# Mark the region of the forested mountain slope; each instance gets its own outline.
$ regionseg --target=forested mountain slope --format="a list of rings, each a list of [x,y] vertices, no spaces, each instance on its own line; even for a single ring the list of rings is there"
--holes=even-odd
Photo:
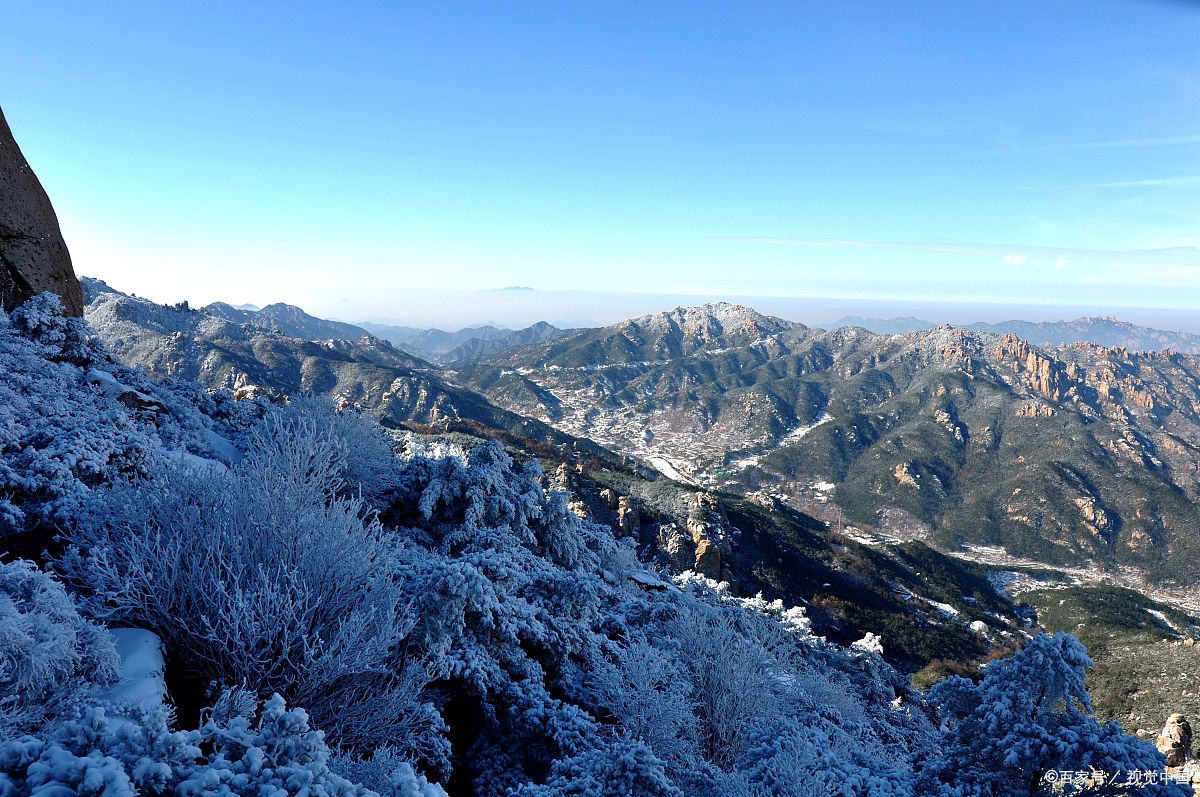
[[[1102,566],[1133,565],[1157,579],[1193,580],[1200,526],[1200,358],[1176,353],[1135,351],[1084,344],[1038,349],[1018,338],[945,327],[899,335],[875,335],[861,329],[811,330],[723,304],[648,317],[496,355],[452,374],[502,406],[645,459],[679,478],[742,492],[778,493],[809,511],[836,506],[827,516],[880,528],[899,538],[930,537],[947,547],[965,543],[1003,545],[1012,553],[1054,563],[1096,562]]]

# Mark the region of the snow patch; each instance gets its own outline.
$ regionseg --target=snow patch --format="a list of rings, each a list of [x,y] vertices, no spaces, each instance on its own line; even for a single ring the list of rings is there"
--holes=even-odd
[[[113,704],[134,706],[146,710],[152,710],[165,704],[167,693],[165,681],[165,665],[160,638],[151,631],[134,628],[111,628],[108,632],[120,657],[120,680],[102,695],[103,699]]]
[[[228,470],[227,466],[220,461],[199,456],[183,450],[162,450],[161,453],[163,457],[176,466],[197,471],[205,471],[224,472]]]
[[[820,426],[833,420],[833,417],[826,411],[818,420],[811,424],[798,427],[789,431],[785,437],[785,441],[793,441],[801,439]]]
[[[953,618],[958,618],[959,612],[956,608],[948,604],[935,601],[929,600],[930,605],[945,616]]]
[[[1163,612],[1150,608],[1146,608],[1145,611],[1169,628],[1175,633],[1180,636],[1184,636],[1183,631],[1171,621],[1168,618]]]
[[[693,486],[699,486],[696,480],[684,474],[672,463],[663,457],[659,456],[651,456],[649,459],[650,464],[661,473],[671,479]]]

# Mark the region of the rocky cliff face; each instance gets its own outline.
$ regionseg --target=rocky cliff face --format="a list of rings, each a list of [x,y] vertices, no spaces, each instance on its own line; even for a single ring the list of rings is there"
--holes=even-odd
[[[83,294],[73,270],[70,256],[49,198],[21,152],[3,115],[0,110],[0,299],[5,310],[10,310],[36,294],[49,291],[59,295],[68,314],[78,316],[83,314]]]

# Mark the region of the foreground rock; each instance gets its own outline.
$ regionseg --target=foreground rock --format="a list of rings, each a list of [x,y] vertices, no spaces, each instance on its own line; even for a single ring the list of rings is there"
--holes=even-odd
[[[11,310],[36,294],[49,290],[61,297],[66,314],[78,316],[83,314],[83,296],[81,287],[74,274],[70,256],[49,198],[21,152],[3,115],[0,110],[0,299],[5,310]]]
[[[1173,713],[1168,719],[1157,741],[1157,749],[1166,756],[1168,767],[1183,767],[1192,752],[1193,734],[1189,723],[1182,713]]]

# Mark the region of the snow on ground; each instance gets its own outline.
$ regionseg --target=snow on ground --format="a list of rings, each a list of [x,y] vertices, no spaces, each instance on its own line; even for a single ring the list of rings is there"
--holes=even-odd
[[[934,607],[936,610],[945,615],[952,618],[959,618],[959,611],[954,607],[948,604],[935,601],[929,600],[930,605]]]
[[[230,440],[210,429],[204,429],[204,435],[205,439],[214,455],[225,464],[233,464],[241,460],[243,456],[241,452]]]
[[[672,463],[662,456],[651,456],[649,459],[650,464],[661,473],[671,479],[694,486],[699,486],[695,480],[684,474]]]
[[[157,635],[144,629],[128,628],[113,628],[108,630],[121,661],[120,669],[121,679],[101,697],[114,704],[132,705],[148,710],[163,705],[166,699],[165,668],[161,642]]]
[[[872,534],[852,526],[845,526],[839,530],[841,534],[859,543],[870,546],[875,546],[883,544],[892,544],[892,541],[886,539],[880,536]]]
[[[1145,611],[1160,621],[1167,627],[1180,636],[1184,636],[1183,631],[1170,621],[1164,613],[1158,610],[1147,608]]]
[[[784,439],[789,442],[801,439],[820,426],[834,419],[827,411],[818,420],[811,424],[798,427],[788,432]]]
[[[211,470],[218,472],[223,472],[227,470],[227,466],[223,463],[216,460],[198,456],[189,452],[181,450],[163,450],[159,452],[170,462],[177,466],[199,471]]]

